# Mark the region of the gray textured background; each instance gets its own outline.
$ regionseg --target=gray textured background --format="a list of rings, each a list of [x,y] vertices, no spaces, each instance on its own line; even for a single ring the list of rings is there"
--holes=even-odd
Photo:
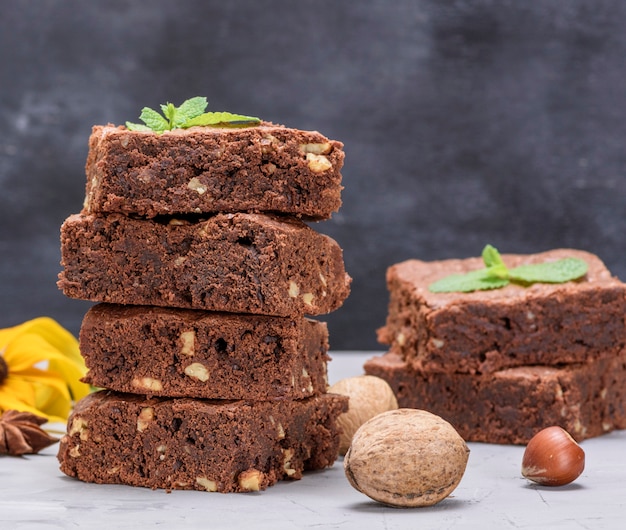
[[[341,310],[327,316],[334,349],[376,349],[375,329],[384,323],[388,298],[384,278],[388,265],[412,257],[431,259],[477,255],[488,241],[504,252],[534,252],[567,245],[598,253],[615,274],[626,280],[624,192],[626,188],[626,2],[618,0],[514,1],[367,0],[363,1],[311,0],[152,1],[6,0],[0,20],[0,326],[9,326],[46,313],[76,333],[88,304],[64,298],[55,287],[59,256],[58,229],[64,218],[82,208],[87,139],[93,124],[136,120],[141,108],[206,94],[211,109],[249,114],[300,129],[314,129],[345,143],[344,207],[332,220],[314,226],[334,237],[343,246],[347,269],[354,278],[352,294]]]

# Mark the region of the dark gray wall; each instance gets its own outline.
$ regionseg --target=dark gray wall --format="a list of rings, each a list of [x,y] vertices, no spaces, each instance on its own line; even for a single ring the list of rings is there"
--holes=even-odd
[[[384,275],[388,265],[412,257],[431,259],[477,255],[488,241],[504,252],[534,252],[565,245],[598,253],[618,276],[625,278],[626,218],[623,195],[626,189],[626,3],[620,0],[516,1],[366,0],[362,1],[312,0],[151,1],[11,0],[3,2],[0,20],[0,325],[6,326],[46,313],[76,333],[88,304],[64,298],[55,287],[59,256],[58,229],[64,218],[82,208],[87,138],[92,124],[136,120],[141,107],[206,94],[212,109],[240,112],[298,128],[315,129],[346,144],[344,207],[332,220],[315,226],[336,238],[344,248],[347,267],[354,279],[353,293],[342,309],[326,317],[331,329],[331,346],[337,349],[376,349],[375,329],[384,323],[387,301]]]

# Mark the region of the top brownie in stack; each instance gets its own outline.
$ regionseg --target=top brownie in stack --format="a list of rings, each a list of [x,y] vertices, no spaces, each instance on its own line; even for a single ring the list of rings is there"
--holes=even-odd
[[[111,125],[94,127],[90,139],[86,169],[87,179],[85,209],[88,213],[114,213],[133,214],[150,218],[158,215],[203,214],[219,212],[274,212],[317,220],[329,218],[341,205],[341,170],[344,160],[343,143],[329,139],[315,131],[302,131],[264,122],[258,126],[239,128],[196,127],[166,131],[161,134],[131,130]]]
[[[615,355],[625,347],[626,285],[611,275],[599,258],[587,252],[568,249],[558,249],[533,255],[502,255],[504,262],[510,267],[571,257],[583,259],[588,265],[587,275],[582,280],[560,284],[536,284],[525,287],[512,284],[500,289],[467,293],[431,293],[428,288],[430,284],[444,277],[482,268],[484,264],[480,258],[456,259],[432,262],[409,260],[390,267],[387,274],[390,302],[386,325],[377,332],[380,342],[390,345],[390,351],[398,354],[415,368],[427,372],[490,373],[504,368],[534,364],[553,365],[582,362],[605,355]]]

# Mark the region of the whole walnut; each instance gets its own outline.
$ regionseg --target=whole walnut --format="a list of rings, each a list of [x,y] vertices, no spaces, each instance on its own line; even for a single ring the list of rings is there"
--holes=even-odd
[[[393,506],[404,507],[431,506],[444,499],[458,486],[465,471],[470,451],[465,442],[451,425],[440,417],[426,411],[414,409],[400,409],[380,414],[363,424],[354,435],[351,445],[343,460],[346,476],[353,487],[376,501]]]
[[[354,434],[359,427],[368,420],[381,413],[398,408],[398,403],[393,391],[387,382],[381,378],[369,375],[364,375],[342,379],[329,387],[329,392],[349,396],[349,410],[338,417],[338,424],[342,431],[340,437],[340,454],[344,456],[350,445]]]

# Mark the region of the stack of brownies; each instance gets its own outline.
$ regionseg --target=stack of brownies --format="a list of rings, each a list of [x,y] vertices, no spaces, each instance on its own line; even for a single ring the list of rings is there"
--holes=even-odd
[[[85,381],[102,389],[77,403],[58,453],[62,472],[85,481],[173,489],[196,489],[221,492],[261,490],[283,478],[300,479],[304,470],[329,467],[338,456],[337,416],[347,409],[347,398],[327,393],[328,330],[325,323],[303,316],[324,314],[339,308],[349,293],[350,279],[344,268],[342,251],[334,240],[315,231],[303,221],[328,219],[341,205],[341,169],[344,158],[343,145],[313,131],[301,131],[263,122],[257,126],[234,128],[195,127],[157,133],[132,131],[111,125],[93,127],[86,166],[87,186],[83,212],[69,217],[61,228],[62,266],[58,285],[68,297],[98,302],[85,314],[79,343],[89,371]]]
[[[467,293],[432,293],[428,285],[449,275],[464,273],[482,268],[482,258],[429,262],[411,260],[391,266],[387,274],[390,302],[386,325],[378,331],[379,342],[391,345],[388,354],[367,360],[365,373],[385,378],[394,389],[400,406],[427,409],[449,420],[466,440],[508,444],[525,444],[538,430],[551,425],[560,425],[579,441],[626,427],[626,285],[614,277],[596,256],[583,251],[560,249],[532,255],[503,255],[504,262],[510,267],[532,263],[542,263],[566,257],[580,258],[587,263],[588,273],[581,280],[558,284],[509,285],[500,289]]]

